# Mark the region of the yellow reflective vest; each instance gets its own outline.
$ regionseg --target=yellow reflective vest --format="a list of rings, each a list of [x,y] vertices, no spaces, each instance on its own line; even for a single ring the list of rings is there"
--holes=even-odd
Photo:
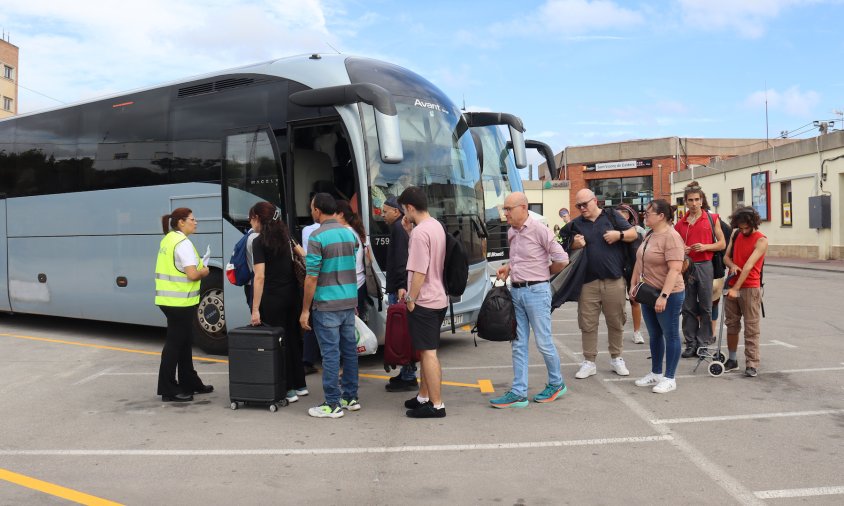
[[[189,280],[185,273],[177,269],[175,261],[175,249],[178,244],[188,238],[183,234],[171,231],[161,241],[155,269],[155,304],[162,306],[187,307],[199,304],[200,286],[200,280],[193,281]],[[204,267],[194,246],[194,251],[198,260],[197,270]]]

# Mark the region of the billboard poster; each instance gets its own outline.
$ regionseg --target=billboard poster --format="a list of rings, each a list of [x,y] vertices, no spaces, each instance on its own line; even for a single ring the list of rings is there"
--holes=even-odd
[[[769,174],[768,170],[751,174],[751,197],[752,207],[756,210],[763,221],[770,221],[770,195]]]

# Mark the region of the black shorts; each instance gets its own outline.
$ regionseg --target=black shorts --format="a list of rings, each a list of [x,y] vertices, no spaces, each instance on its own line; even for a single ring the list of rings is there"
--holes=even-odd
[[[445,317],[447,308],[439,309],[431,309],[416,305],[412,312],[408,310],[408,326],[413,348],[417,350],[434,350],[438,349],[440,340],[440,330]]]

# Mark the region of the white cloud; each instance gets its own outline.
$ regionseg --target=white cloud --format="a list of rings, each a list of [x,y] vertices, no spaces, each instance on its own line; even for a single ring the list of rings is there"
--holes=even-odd
[[[716,29],[732,29],[737,31],[740,36],[748,38],[758,38],[764,35],[768,21],[777,17],[785,10],[790,8],[817,2],[819,0],[679,0],[682,17],[685,23],[699,30]]]
[[[494,25],[492,30],[498,33],[512,33],[524,36],[538,36],[543,37],[554,36],[575,39],[575,40],[617,38],[619,37],[596,32],[627,30],[643,23],[645,19],[642,13],[621,6],[615,2],[607,0],[547,0],[538,10],[516,19],[511,22]]]
[[[750,94],[743,104],[747,107],[756,109],[763,108],[767,99],[768,109],[772,111],[780,110],[792,116],[799,117],[807,117],[811,116],[816,106],[820,103],[821,97],[817,91],[809,90],[804,92],[800,90],[799,86],[795,85],[783,91],[771,90],[763,91],[757,91]]]
[[[327,24],[320,0],[156,0],[112,2],[54,2],[46,0],[5,0],[0,11],[0,25],[12,33],[12,43],[20,47],[20,112],[27,112],[60,104],[31,92],[27,88],[66,102],[73,102],[107,94],[148,86],[207,72],[263,61],[279,56],[316,51],[330,51],[328,44],[338,43]]]

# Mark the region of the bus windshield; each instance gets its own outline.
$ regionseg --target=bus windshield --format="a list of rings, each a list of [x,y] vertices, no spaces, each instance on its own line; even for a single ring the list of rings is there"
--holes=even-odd
[[[485,234],[480,219],[483,215],[483,194],[481,189],[477,153],[467,126],[459,111],[450,104],[441,104],[421,99],[397,96],[396,100],[404,155],[403,162],[396,164],[382,163],[378,151],[374,116],[371,106],[364,105],[363,121],[365,130],[371,194],[371,213],[374,235],[390,234],[379,209],[390,195],[397,197],[409,186],[420,186],[426,191],[430,215],[446,224],[450,233],[458,229],[472,263],[484,261],[483,242]]]

